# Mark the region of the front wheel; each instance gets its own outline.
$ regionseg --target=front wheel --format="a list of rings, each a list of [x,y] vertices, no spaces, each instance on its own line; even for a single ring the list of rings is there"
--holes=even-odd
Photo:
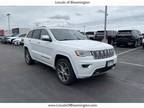
[[[56,70],[58,78],[63,84],[67,85],[73,83],[76,79],[76,77],[74,73],[73,69],[69,60],[65,58],[60,58],[62,59],[58,59],[56,62]]]
[[[34,60],[32,59],[28,50],[29,49],[25,49],[25,62],[29,65],[30,65],[34,64]]]
[[[138,41],[135,41],[133,46],[134,48],[138,47]]]
[[[13,44],[14,39],[13,38],[10,42],[10,44]]]

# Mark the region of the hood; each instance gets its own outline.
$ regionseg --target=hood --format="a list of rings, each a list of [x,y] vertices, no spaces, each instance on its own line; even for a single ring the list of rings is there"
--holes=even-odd
[[[7,37],[7,39],[16,39],[18,37]]]
[[[21,38],[17,38],[19,37],[15,38],[15,40],[19,40],[17,41],[21,40]]]
[[[58,44],[61,45],[75,49],[80,50],[97,50],[110,49],[114,47],[110,45],[105,43],[91,40],[71,40],[69,41],[58,41]]]

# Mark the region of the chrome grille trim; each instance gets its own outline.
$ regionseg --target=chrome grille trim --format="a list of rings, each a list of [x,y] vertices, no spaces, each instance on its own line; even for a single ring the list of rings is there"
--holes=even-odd
[[[103,50],[91,51],[91,52],[95,59],[103,59],[108,58],[114,56],[114,49],[105,49],[107,50]]]

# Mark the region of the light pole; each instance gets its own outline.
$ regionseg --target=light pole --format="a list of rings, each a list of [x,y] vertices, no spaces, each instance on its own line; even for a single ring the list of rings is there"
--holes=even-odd
[[[107,15],[108,17],[107,10],[107,6],[105,6],[105,12],[104,25],[104,42],[107,42],[107,36],[106,38],[107,32],[106,33],[107,28]]]
[[[86,25],[82,26],[84,27],[84,35],[86,31]]]
[[[10,13],[6,14],[8,18],[8,27],[9,35],[11,33],[10,22]]]

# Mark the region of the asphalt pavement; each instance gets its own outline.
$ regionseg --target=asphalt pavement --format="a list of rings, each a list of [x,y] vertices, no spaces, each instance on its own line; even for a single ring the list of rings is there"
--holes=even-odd
[[[34,102],[39,103],[46,102],[51,103],[56,102],[54,103],[65,102],[79,103],[83,102],[85,103],[89,102],[100,103],[131,102],[144,102],[144,50],[140,47],[135,49],[123,47],[119,48],[115,48],[116,52],[118,55],[118,62],[116,68],[113,70],[108,71],[108,73],[104,75],[92,78],[84,79],[79,80],[70,86],[66,86],[60,83],[57,78],[55,71],[51,68],[47,66],[40,63],[36,63],[35,65],[29,66],[25,63],[24,59],[23,46],[16,46],[10,45],[0,44],[0,102]]]

